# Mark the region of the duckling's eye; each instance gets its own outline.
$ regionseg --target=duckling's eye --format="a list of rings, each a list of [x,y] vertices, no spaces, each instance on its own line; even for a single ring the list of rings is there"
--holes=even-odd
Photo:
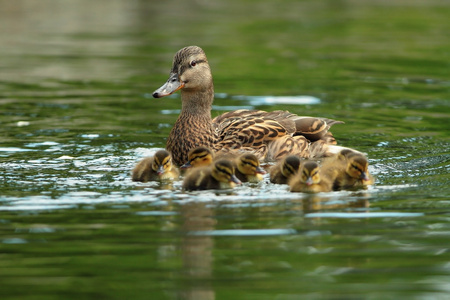
[[[194,60],[193,59],[190,63],[191,68],[192,67],[196,66],[197,62]]]

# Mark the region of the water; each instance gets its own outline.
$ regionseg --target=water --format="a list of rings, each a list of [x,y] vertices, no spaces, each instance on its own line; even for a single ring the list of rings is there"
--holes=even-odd
[[[0,299],[78,299],[82,298],[143,299],[447,299],[450,288],[449,103],[449,5],[440,1],[292,1],[280,3],[271,1],[169,1],[158,3],[137,1],[81,1],[71,2],[0,1],[0,139]],[[179,180],[170,185],[130,182],[130,171],[138,160],[162,148],[180,109],[179,95],[161,99],[151,99],[151,93],[167,79],[173,54],[180,48],[194,43],[206,49],[215,80],[216,97],[212,115],[239,108],[284,109],[300,114],[335,118],[347,124],[333,126],[333,132],[340,144],[367,152],[377,184],[364,191],[341,191],[310,196],[289,193],[285,187],[268,183],[246,184],[230,192],[182,192]]]

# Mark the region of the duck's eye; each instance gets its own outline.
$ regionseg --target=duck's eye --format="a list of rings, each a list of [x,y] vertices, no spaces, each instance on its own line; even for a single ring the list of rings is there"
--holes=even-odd
[[[197,62],[194,60],[190,62],[190,66],[192,67],[196,66]]]

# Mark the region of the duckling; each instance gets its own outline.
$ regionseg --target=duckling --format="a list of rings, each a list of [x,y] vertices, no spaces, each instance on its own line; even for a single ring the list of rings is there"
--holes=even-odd
[[[317,162],[313,161],[308,161],[303,163],[300,172],[289,181],[290,191],[293,192],[318,193],[319,192],[328,192],[332,190],[332,184],[330,180],[326,177],[321,175],[320,168]]]
[[[369,163],[366,157],[362,153],[344,148],[338,155],[328,158],[323,161],[322,168],[323,172],[333,181],[333,190],[347,189],[354,187],[359,187],[374,184],[374,177],[369,173],[368,168]]]
[[[208,166],[212,164],[214,157],[214,153],[209,148],[205,147],[197,147],[192,149],[191,149],[188,154],[188,161],[179,168],[183,169],[187,169],[193,167],[197,167]]]
[[[235,172],[236,176],[239,180],[243,182],[258,183],[263,179],[263,175],[267,172],[261,167],[258,159],[255,155],[250,153],[245,153],[247,154],[243,154],[236,159],[236,168]]]
[[[165,150],[158,150],[153,157],[147,157],[138,162],[132,171],[132,180],[142,182],[162,180],[170,179],[174,179],[178,178],[179,174],[178,169],[173,166],[172,162],[172,158],[169,152]]]
[[[219,160],[214,162],[211,166],[201,167],[195,168],[187,174],[183,182],[182,186],[184,190],[189,191],[197,190],[218,189],[227,189],[235,187],[236,184],[241,184],[240,180],[235,176],[235,170],[232,162],[228,160],[224,159]]]
[[[269,174],[270,172],[270,182],[278,184],[287,184],[291,177],[295,175],[299,170],[301,162],[299,157],[294,155],[287,156],[270,169]]]
[[[337,142],[329,131],[331,125],[344,123],[343,122],[330,119],[296,115],[287,111],[277,111],[267,112],[259,110],[250,110],[244,109],[228,112],[211,119],[211,108],[214,97],[213,76],[205,52],[198,46],[190,46],[181,49],[175,54],[169,78],[166,83],[153,92],[153,98],[165,97],[181,89],[181,96],[182,108],[180,114],[171,131],[167,140],[166,149],[172,153],[175,164],[181,165],[188,160],[188,153],[193,147],[206,146],[215,152],[225,149],[243,150],[254,154],[262,161],[276,161],[287,155],[294,154],[304,158],[310,158],[312,148],[315,156],[320,158],[323,153],[329,153]],[[321,141],[326,147],[313,147],[317,141]]]

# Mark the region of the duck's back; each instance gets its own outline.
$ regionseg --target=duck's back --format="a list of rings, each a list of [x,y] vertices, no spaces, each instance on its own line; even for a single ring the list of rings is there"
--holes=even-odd
[[[269,172],[270,174],[270,182],[278,184],[287,184],[288,182],[288,177],[284,176],[282,172],[282,166],[281,164],[277,164],[271,168]]]
[[[132,171],[132,180],[135,181],[145,182],[153,180],[157,180],[158,178],[157,173],[152,170],[152,166],[154,158],[152,157],[146,157],[139,161]]]
[[[189,171],[186,176],[183,182],[183,189],[189,191],[197,190],[218,189],[220,188],[220,183],[212,176],[210,167],[199,167]]]
[[[228,148],[237,149],[243,148],[252,152],[261,160],[272,161],[280,159],[286,155],[293,154],[307,158],[311,157],[311,150],[313,150],[313,156],[322,156],[326,151],[323,145],[336,143],[333,136],[328,130],[333,124],[342,123],[342,122],[324,118],[304,117],[285,111],[276,111],[268,112],[257,110],[238,110],[222,114],[212,120],[218,137],[218,143],[213,147],[216,149]],[[320,141],[321,147],[312,146],[316,141]]]

